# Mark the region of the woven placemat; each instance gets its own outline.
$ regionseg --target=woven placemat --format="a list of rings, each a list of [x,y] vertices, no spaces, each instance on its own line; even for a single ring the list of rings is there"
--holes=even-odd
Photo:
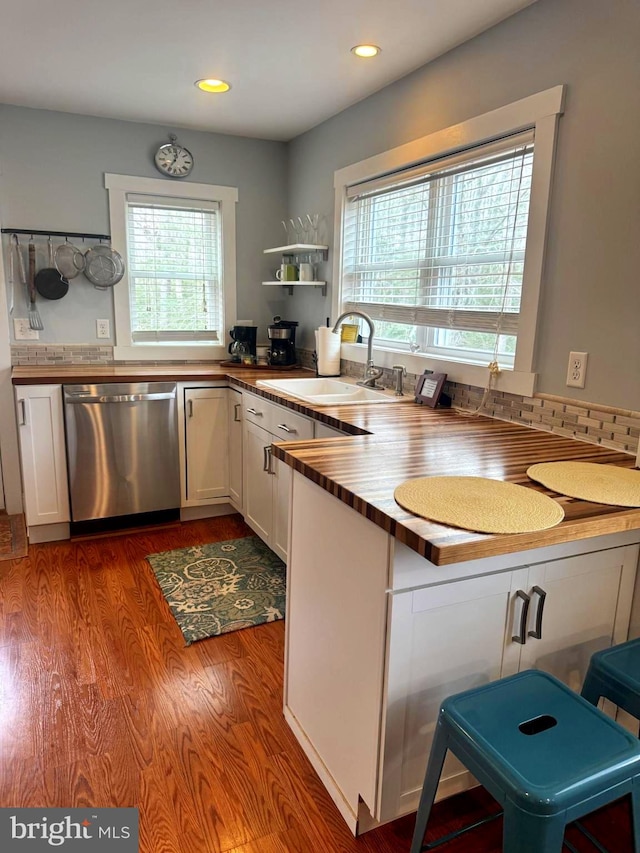
[[[601,504],[631,507],[640,507],[640,471],[611,465],[576,461],[561,461],[536,464],[527,469],[527,475],[547,488],[567,496]]]
[[[478,477],[429,477],[409,480],[397,487],[393,495],[398,504],[410,512],[440,523],[482,533],[524,533],[547,529],[560,523],[564,517],[564,511],[556,501],[531,489],[507,482]]]

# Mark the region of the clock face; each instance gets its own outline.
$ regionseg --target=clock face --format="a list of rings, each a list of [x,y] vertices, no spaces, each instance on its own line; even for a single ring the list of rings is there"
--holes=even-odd
[[[155,164],[160,171],[172,177],[180,178],[188,175],[192,169],[194,161],[192,155],[186,148],[174,143],[168,143],[160,147],[155,156]]]

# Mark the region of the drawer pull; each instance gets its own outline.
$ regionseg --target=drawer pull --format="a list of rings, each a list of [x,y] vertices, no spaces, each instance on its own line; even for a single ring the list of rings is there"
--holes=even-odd
[[[277,428],[282,430],[286,432],[287,433],[296,434],[298,430],[291,428],[288,427],[284,424],[279,424],[278,423]]]
[[[269,469],[269,458],[268,453],[270,450],[270,445],[268,445],[263,447],[263,471],[268,473]]]
[[[538,596],[538,600],[535,619],[535,629],[528,632],[529,636],[536,639],[542,639],[542,625],[544,606],[547,592],[537,585],[532,587],[532,596],[534,593]]]
[[[512,635],[512,641],[521,644],[526,644],[526,631],[527,619],[530,602],[530,597],[521,590],[517,590],[515,597],[522,599],[522,606],[520,616],[519,633]]]
[[[193,418],[193,400],[189,399],[191,400],[188,400],[188,416],[189,418]]]
[[[18,402],[20,407],[21,413],[21,418],[18,425],[27,425],[26,409],[25,400],[21,398]]]
[[[246,409],[247,413],[257,416],[262,416],[263,414],[264,413],[258,411],[253,408],[248,408]]]
[[[271,475],[275,475],[276,472],[272,469],[272,458],[273,460],[272,448],[270,445],[267,450],[268,462],[267,468],[267,472]]]
[[[234,422],[241,422],[241,419],[239,415],[239,412],[241,404],[240,403],[236,403],[235,405],[234,403]]]

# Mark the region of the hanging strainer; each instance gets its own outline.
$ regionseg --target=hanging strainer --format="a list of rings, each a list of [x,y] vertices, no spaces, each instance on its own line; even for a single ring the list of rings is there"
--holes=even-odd
[[[55,266],[60,275],[67,280],[73,279],[83,271],[85,267],[85,255],[66,238],[65,242],[57,247],[55,254]]]
[[[105,289],[114,285],[122,279],[125,269],[124,261],[119,253],[107,246],[100,244],[85,252],[85,260],[84,275],[96,288]]]

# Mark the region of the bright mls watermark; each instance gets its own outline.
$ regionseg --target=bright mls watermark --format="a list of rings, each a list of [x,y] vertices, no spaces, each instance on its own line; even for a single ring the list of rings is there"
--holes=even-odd
[[[139,816],[137,808],[15,808],[0,808],[0,850],[4,853],[39,853],[56,849],[79,853],[138,853]]]

